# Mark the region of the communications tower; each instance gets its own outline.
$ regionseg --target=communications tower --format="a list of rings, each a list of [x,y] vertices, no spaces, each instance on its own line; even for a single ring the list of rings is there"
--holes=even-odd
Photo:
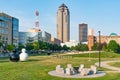
[[[38,9],[35,14],[36,16],[35,26],[36,32],[39,32],[40,31],[39,26],[39,14]]]

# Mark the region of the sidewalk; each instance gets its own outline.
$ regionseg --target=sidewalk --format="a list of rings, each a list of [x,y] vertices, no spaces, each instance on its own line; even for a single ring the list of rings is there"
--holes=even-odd
[[[105,61],[101,62],[101,67],[113,70],[114,71],[120,72],[120,68],[112,66],[111,66],[107,63],[116,62],[120,62],[120,60],[115,60],[117,61]],[[94,64],[98,66],[99,66],[99,62],[98,62],[96,63]]]

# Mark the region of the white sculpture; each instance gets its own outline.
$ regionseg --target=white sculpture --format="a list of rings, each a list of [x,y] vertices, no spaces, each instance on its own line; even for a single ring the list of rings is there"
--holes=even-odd
[[[81,70],[80,75],[83,76],[87,76],[89,73],[90,69],[86,68],[85,68]]]
[[[96,74],[97,72],[97,67],[93,65],[91,65],[91,69],[90,67],[91,71],[93,71],[93,74]]]
[[[60,66],[62,65],[57,65],[56,68],[56,72],[59,73],[64,74],[64,69]]]
[[[72,75],[73,73],[72,74],[73,70],[72,72],[71,68],[66,68],[66,75]]]
[[[83,65],[82,63],[79,68],[79,72],[81,72],[85,67],[84,63]]]
[[[20,57],[20,61],[27,61],[28,57],[28,53],[27,55],[26,50],[24,47],[21,51],[23,52],[19,55]]]

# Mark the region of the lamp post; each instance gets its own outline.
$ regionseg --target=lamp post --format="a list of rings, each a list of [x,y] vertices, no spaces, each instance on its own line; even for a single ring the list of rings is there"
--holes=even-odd
[[[102,32],[98,31],[99,35],[99,68],[100,66],[101,58],[100,60],[101,56],[100,58],[101,55],[100,54],[101,48],[100,50],[101,46],[101,40],[100,33]]]

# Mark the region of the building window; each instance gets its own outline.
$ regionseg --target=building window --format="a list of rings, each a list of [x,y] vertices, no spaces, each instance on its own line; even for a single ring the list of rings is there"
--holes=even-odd
[[[5,23],[5,27],[8,28],[8,23]]]

